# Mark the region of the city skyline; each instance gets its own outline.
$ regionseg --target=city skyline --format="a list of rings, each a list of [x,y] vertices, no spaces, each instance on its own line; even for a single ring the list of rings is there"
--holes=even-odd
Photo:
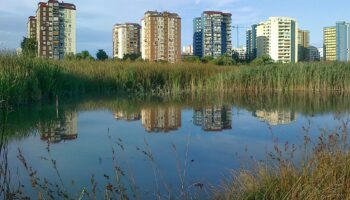
[[[336,21],[349,21],[345,17],[347,12],[345,8],[350,2],[345,1],[341,1],[341,4],[328,4],[325,2],[318,2],[318,7],[317,12],[308,12],[314,9],[314,2],[303,2],[298,0],[292,1],[285,1],[282,3],[275,3],[271,0],[252,1],[242,0],[223,0],[213,2],[209,0],[195,0],[165,1],[157,0],[149,2],[145,0],[136,0],[132,2],[124,0],[116,2],[105,0],[103,4],[95,5],[94,1],[88,0],[83,2],[78,0],[69,1],[78,7],[77,18],[77,51],[79,52],[86,49],[93,53],[101,48],[106,50],[110,56],[112,50],[111,37],[111,27],[116,23],[122,23],[129,22],[140,23],[143,15],[147,10],[153,10],[174,12],[179,14],[182,19],[182,46],[192,43],[192,20],[205,10],[217,10],[232,13],[232,24],[243,24],[249,26],[265,19],[271,16],[287,16],[297,19],[300,28],[310,30],[310,44],[317,47],[321,47],[323,39],[323,27],[329,26],[333,25]],[[0,24],[3,27],[0,32],[0,47],[10,49],[18,48],[22,37],[26,35],[26,20],[28,16],[32,15],[33,7],[37,6],[38,1],[28,0],[21,0],[14,2],[1,0],[2,7],[0,9]],[[245,44],[245,28],[240,31],[240,44]],[[236,47],[236,30],[232,29],[232,36],[233,46]],[[333,10],[337,10],[331,15],[324,14]],[[300,9],[299,4],[303,4],[303,9]],[[144,8],[144,3],[147,3],[147,9]],[[124,8],[116,11],[118,7]],[[131,11],[134,15],[130,15]]]

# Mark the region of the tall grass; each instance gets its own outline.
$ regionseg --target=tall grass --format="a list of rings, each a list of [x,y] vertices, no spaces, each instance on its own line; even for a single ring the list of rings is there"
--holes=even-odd
[[[315,144],[310,143],[311,139],[305,135],[305,147],[312,147],[312,152],[304,152],[304,159],[296,165],[292,162],[294,149],[286,145],[282,149],[276,145],[274,153],[270,153],[266,161],[258,163],[256,167],[252,170],[242,170],[234,171],[232,178],[225,180],[221,187],[216,188],[214,199],[221,200],[221,199],[254,200],[276,199],[295,200],[293,199],[302,200],[327,199],[337,200],[350,199],[350,159],[348,131],[349,120],[342,121],[342,126],[334,130],[328,131],[322,130]],[[290,153],[290,157],[284,155]]]
[[[222,67],[209,64],[200,64],[184,63],[176,65],[161,63],[131,62],[124,62],[108,61],[104,62],[88,61],[54,61],[39,59],[31,59],[19,57],[0,55],[0,99],[8,98],[11,103],[24,103],[61,96],[70,96],[85,93],[110,93],[119,92],[123,93],[169,95],[185,93],[228,92],[247,91],[255,93],[270,91],[296,91],[319,92],[350,92],[350,63],[311,63],[289,64],[275,64],[264,66],[240,66]]]

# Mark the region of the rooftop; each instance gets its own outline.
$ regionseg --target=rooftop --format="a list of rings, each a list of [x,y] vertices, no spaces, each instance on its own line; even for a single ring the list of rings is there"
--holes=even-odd
[[[226,13],[219,11],[206,11],[202,12],[205,14],[212,15],[217,14],[229,16],[233,16],[232,15],[231,13]]]

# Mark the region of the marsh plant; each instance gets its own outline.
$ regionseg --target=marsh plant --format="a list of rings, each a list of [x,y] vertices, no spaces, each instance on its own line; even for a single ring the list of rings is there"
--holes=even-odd
[[[287,64],[270,64],[266,65],[218,66],[213,64],[193,63],[186,63],[176,64],[141,62],[119,61],[105,60],[107,61],[75,60],[55,61],[42,59],[0,55],[0,99],[8,98],[11,104],[26,103],[46,99],[53,99],[57,96],[75,96],[81,94],[91,93],[106,94],[110,93],[149,94],[168,96],[184,93],[233,92],[246,92],[257,93],[272,91],[286,92],[295,91],[320,92],[326,93],[335,92],[350,92],[350,63],[330,62]]]
[[[305,133],[304,140],[304,147],[303,159],[298,163],[293,162],[293,157],[295,156],[296,146],[286,143],[283,145],[275,144],[274,151],[267,153],[267,159],[261,162],[257,162],[251,171],[245,169],[233,171],[231,178],[224,180],[222,185],[215,190],[214,195],[214,199],[236,199],[240,200],[247,199],[257,200],[272,199],[300,200],[329,199],[339,200],[346,199],[350,199],[350,159],[348,131],[349,129],[349,119],[341,121],[341,126],[333,130],[320,129],[320,134],[316,141],[312,141],[308,134],[310,126],[302,127]]]

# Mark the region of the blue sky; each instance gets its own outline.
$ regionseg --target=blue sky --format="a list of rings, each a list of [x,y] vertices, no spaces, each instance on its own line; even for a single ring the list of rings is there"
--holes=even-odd
[[[238,24],[242,26],[247,26],[265,20],[270,16],[289,16],[297,19],[300,28],[310,30],[310,35],[311,44],[321,48],[322,44],[322,33],[323,27],[334,25],[336,21],[350,21],[350,0],[335,0],[331,1],[325,0],[67,0],[67,2],[74,3],[77,7],[77,51],[88,49],[93,55],[99,49],[105,49],[110,54],[112,47],[112,28],[115,23],[134,22],[139,23],[145,11],[152,10],[176,12],[182,17],[182,45],[192,44],[192,19],[200,15],[205,10],[215,10],[228,12],[232,13],[233,24]],[[36,10],[37,0],[0,0],[0,49],[12,49],[18,47],[22,37],[26,35],[26,27],[27,17],[34,14]],[[245,29],[240,29],[240,44],[245,44]],[[236,46],[236,30],[233,30],[233,45]]]

